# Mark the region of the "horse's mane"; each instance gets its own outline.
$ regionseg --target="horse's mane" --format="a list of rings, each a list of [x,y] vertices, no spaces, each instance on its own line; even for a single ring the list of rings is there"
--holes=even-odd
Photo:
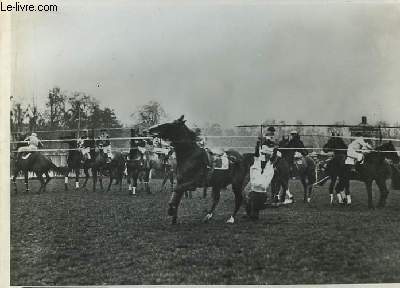
[[[186,126],[188,125],[184,124],[181,126],[184,128],[184,132],[186,132],[188,137],[190,138],[190,140],[196,141],[198,137],[198,134],[194,131],[188,127]]]

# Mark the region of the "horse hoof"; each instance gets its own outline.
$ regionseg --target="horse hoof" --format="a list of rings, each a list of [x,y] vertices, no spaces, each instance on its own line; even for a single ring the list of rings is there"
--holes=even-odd
[[[210,213],[206,214],[207,215],[203,218],[203,222],[208,222],[213,216],[213,214],[211,213]]]
[[[231,217],[225,222],[228,224],[234,224],[235,222],[235,220],[233,216],[229,216]]]

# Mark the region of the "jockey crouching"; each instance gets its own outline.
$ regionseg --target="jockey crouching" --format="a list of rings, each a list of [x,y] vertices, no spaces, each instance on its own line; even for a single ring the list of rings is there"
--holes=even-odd
[[[88,131],[83,129],[82,134],[79,139],[78,137],[77,143],[79,148],[81,152],[83,157],[82,162],[83,164],[86,160],[90,160],[91,159],[89,142],[88,139]]]
[[[350,177],[353,169],[356,169],[356,167],[362,165],[364,162],[364,154],[369,152],[369,150],[373,150],[372,146],[364,140],[362,132],[356,132],[355,134],[356,138],[349,144],[347,151],[347,157],[345,161],[345,170],[343,178],[344,183],[348,183],[350,181]],[[346,201],[349,206],[351,203],[351,196],[346,192]],[[337,195],[344,198],[343,192]]]
[[[359,165],[363,164],[364,160],[364,154],[373,149],[371,145],[365,141],[361,132],[356,132],[355,134],[356,138],[349,144],[347,152],[347,157],[345,163],[345,164],[350,165]]]
[[[266,208],[267,194],[267,190],[274,176],[275,171],[274,167],[281,155],[281,153],[277,150],[277,146],[274,137],[275,128],[269,127],[265,136],[266,137],[260,137],[256,144],[254,156],[254,162],[250,169],[250,178],[251,190],[247,198],[246,213],[251,219],[256,220],[259,218],[259,211]]]
[[[107,163],[111,163],[112,158],[111,147],[111,143],[109,139],[109,136],[105,129],[103,129],[102,128],[101,133],[98,139],[98,147],[102,150],[105,155],[107,155],[106,162]]]

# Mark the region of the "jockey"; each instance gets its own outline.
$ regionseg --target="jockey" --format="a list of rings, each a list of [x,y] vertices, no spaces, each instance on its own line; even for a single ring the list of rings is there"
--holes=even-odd
[[[110,163],[112,158],[111,147],[111,143],[109,139],[109,136],[106,130],[104,129],[103,129],[99,132],[101,132],[100,136],[98,137],[97,142],[98,145],[103,151],[107,156],[107,158],[106,162],[109,163]]]
[[[370,144],[365,141],[361,132],[356,132],[355,134],[356,138],[350,143],[348,147],[347,154],[346,164],[353,165],[360,163],[358,164],[363,164],[364,156],[365,152],[369,150],[373,150],[373,148]]]
[[[82,134],[77,140],[77,144],[82,154],[84,159],[82,161],[85,159],[90,160],[91,158],[90,151],[90,147],[88,141],[88,130],[84,130],[83,129]]]
[[[295,159],[298,159],[302,157],[302,156],[306,156],[308,154],[307,150],[306,150],[303,142],[302,142],[298,133],[296,130],[292,130],[290,134],[290,138],[291,138],[287,146],[289,148],[295,148],[290,151],[290,159],[291,165],[293,163]]]
[[[40,146],[42,147],[43,145],[39,138],[38,138],[36,133],[35,132],[31,132],[33,133],[25,139],[23,140],[28,142],[28,147],[20,147],[18,150],[18,152],[27,151],[38,150],[39,145]]]
[[[275,137],[275,128],[273,127],[269,127],[266,132],[265,137],[260,137],[256,144],[255,155],[256,157],[260,157],[262,169],[264,169],[266,164],[270,159],[274,159],[273,165],[274,164],[275,164],[277,160],[277,159],[281,157],[281,152],[277,150],[278,146]]]

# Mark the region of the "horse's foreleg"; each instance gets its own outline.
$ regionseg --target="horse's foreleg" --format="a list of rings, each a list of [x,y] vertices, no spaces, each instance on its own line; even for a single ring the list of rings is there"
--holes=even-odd
[[[46,187],[48,183],[49,183],[52,178],[50,176],[48,172],[45,172],[46,180],[44,184],[43,191],[44,192],[45,192]]]
[[[374,208],[374,205],[372,199],[372,180],[369,180],[365,182],[366,188],[368,199],[368,207],[372,209]]]
[[[84,171],[85,176],[85,180],[82,187],[85,188],[86,188],[86,185],[89,178],[90,177],[89,174],[88,168],[85,168]],[[92,172],[93,174],[93,171]]]
[[[303,202],[306,203],[308,199],[308,191],[307,182],[304,176],[302,176],[300,177],[303,188],[304,194]]]
[[[149,181],[151,177],[151,173],[152,171],[150,168],[147,172],[146,170],[144,181],[145,190],[147,194],[151,194],[151,192],[149,186]]]
[[[232,189],[235,196],[235,207],[232,215],[231,216],[227,221],[227,223],[233,224],[235,221],[235,217],[241,206],[243,201],[242,184],[238,185],[232,185]]]
[[[171,198],[169,202],[169,206],[168,213],[169,216],[172,216],[172,224],[176,224],[177,222],[178,209],[184,190],[177,190],[172,193]]]
[[[205,186],[203,188],[203,198],[204,200],[207,196],[207,192],[208,188],[209,187]]]
[[[335,175],[333,176],[331,176],[331,181],[329,187],[330,203],[332,206],[333,202],[333,190],[335,186],[337,180],[337,176]]]
[[[44,192],[45,182],[41,173],[39,173],[41,172],[37,173],[37,177],[41,184],[41,185],[37,193],[40,194],[43,189]]]
[[[26,191],[26,193],[29,193],[30,189],[29,191],[28,176],[28,171],[24,171],[24,180]]]
[[[214,186],[213,188],[212,186],[212,196],[213,200],[211,208],[208,212],[206,216],[204,218],[204,223],[212,218],[216,207],[219,202],[220,198],[220,192],[221,188],[219,187]]]
[[[388,197],[389,192],[386,185],[386,182],[387,181],[379,179],[381,180],[376,180],[376,183],[380,191],[380,199],[378,205],[378,207],[384,207],[386,203],[387,195]]]
[[[93,192],[96,192],[97,176],[97,170],[93,169],[92,169],[93,185]]]
[[[78,168],[79,169],[75,169],[75,190],[78,190],[79,188],[79,183],[80,169]]]
[[[70,169],[65,169],[67,170],[64,175],[64,185],[65,191],[67,191],[69,187],[68,188],[69,179],[69,175]]]
[[[99,182],[101,190],[104,191],[103,180],[102,182],[103,179],[101,171],[98,176],[99,178]]]
[[[17,184],[16,179],[19,171],[20,170],[16,168],[16,170],[15,168],[13,172],[13,176],[12,180],[14,188],[15,194],[18,194]]]

